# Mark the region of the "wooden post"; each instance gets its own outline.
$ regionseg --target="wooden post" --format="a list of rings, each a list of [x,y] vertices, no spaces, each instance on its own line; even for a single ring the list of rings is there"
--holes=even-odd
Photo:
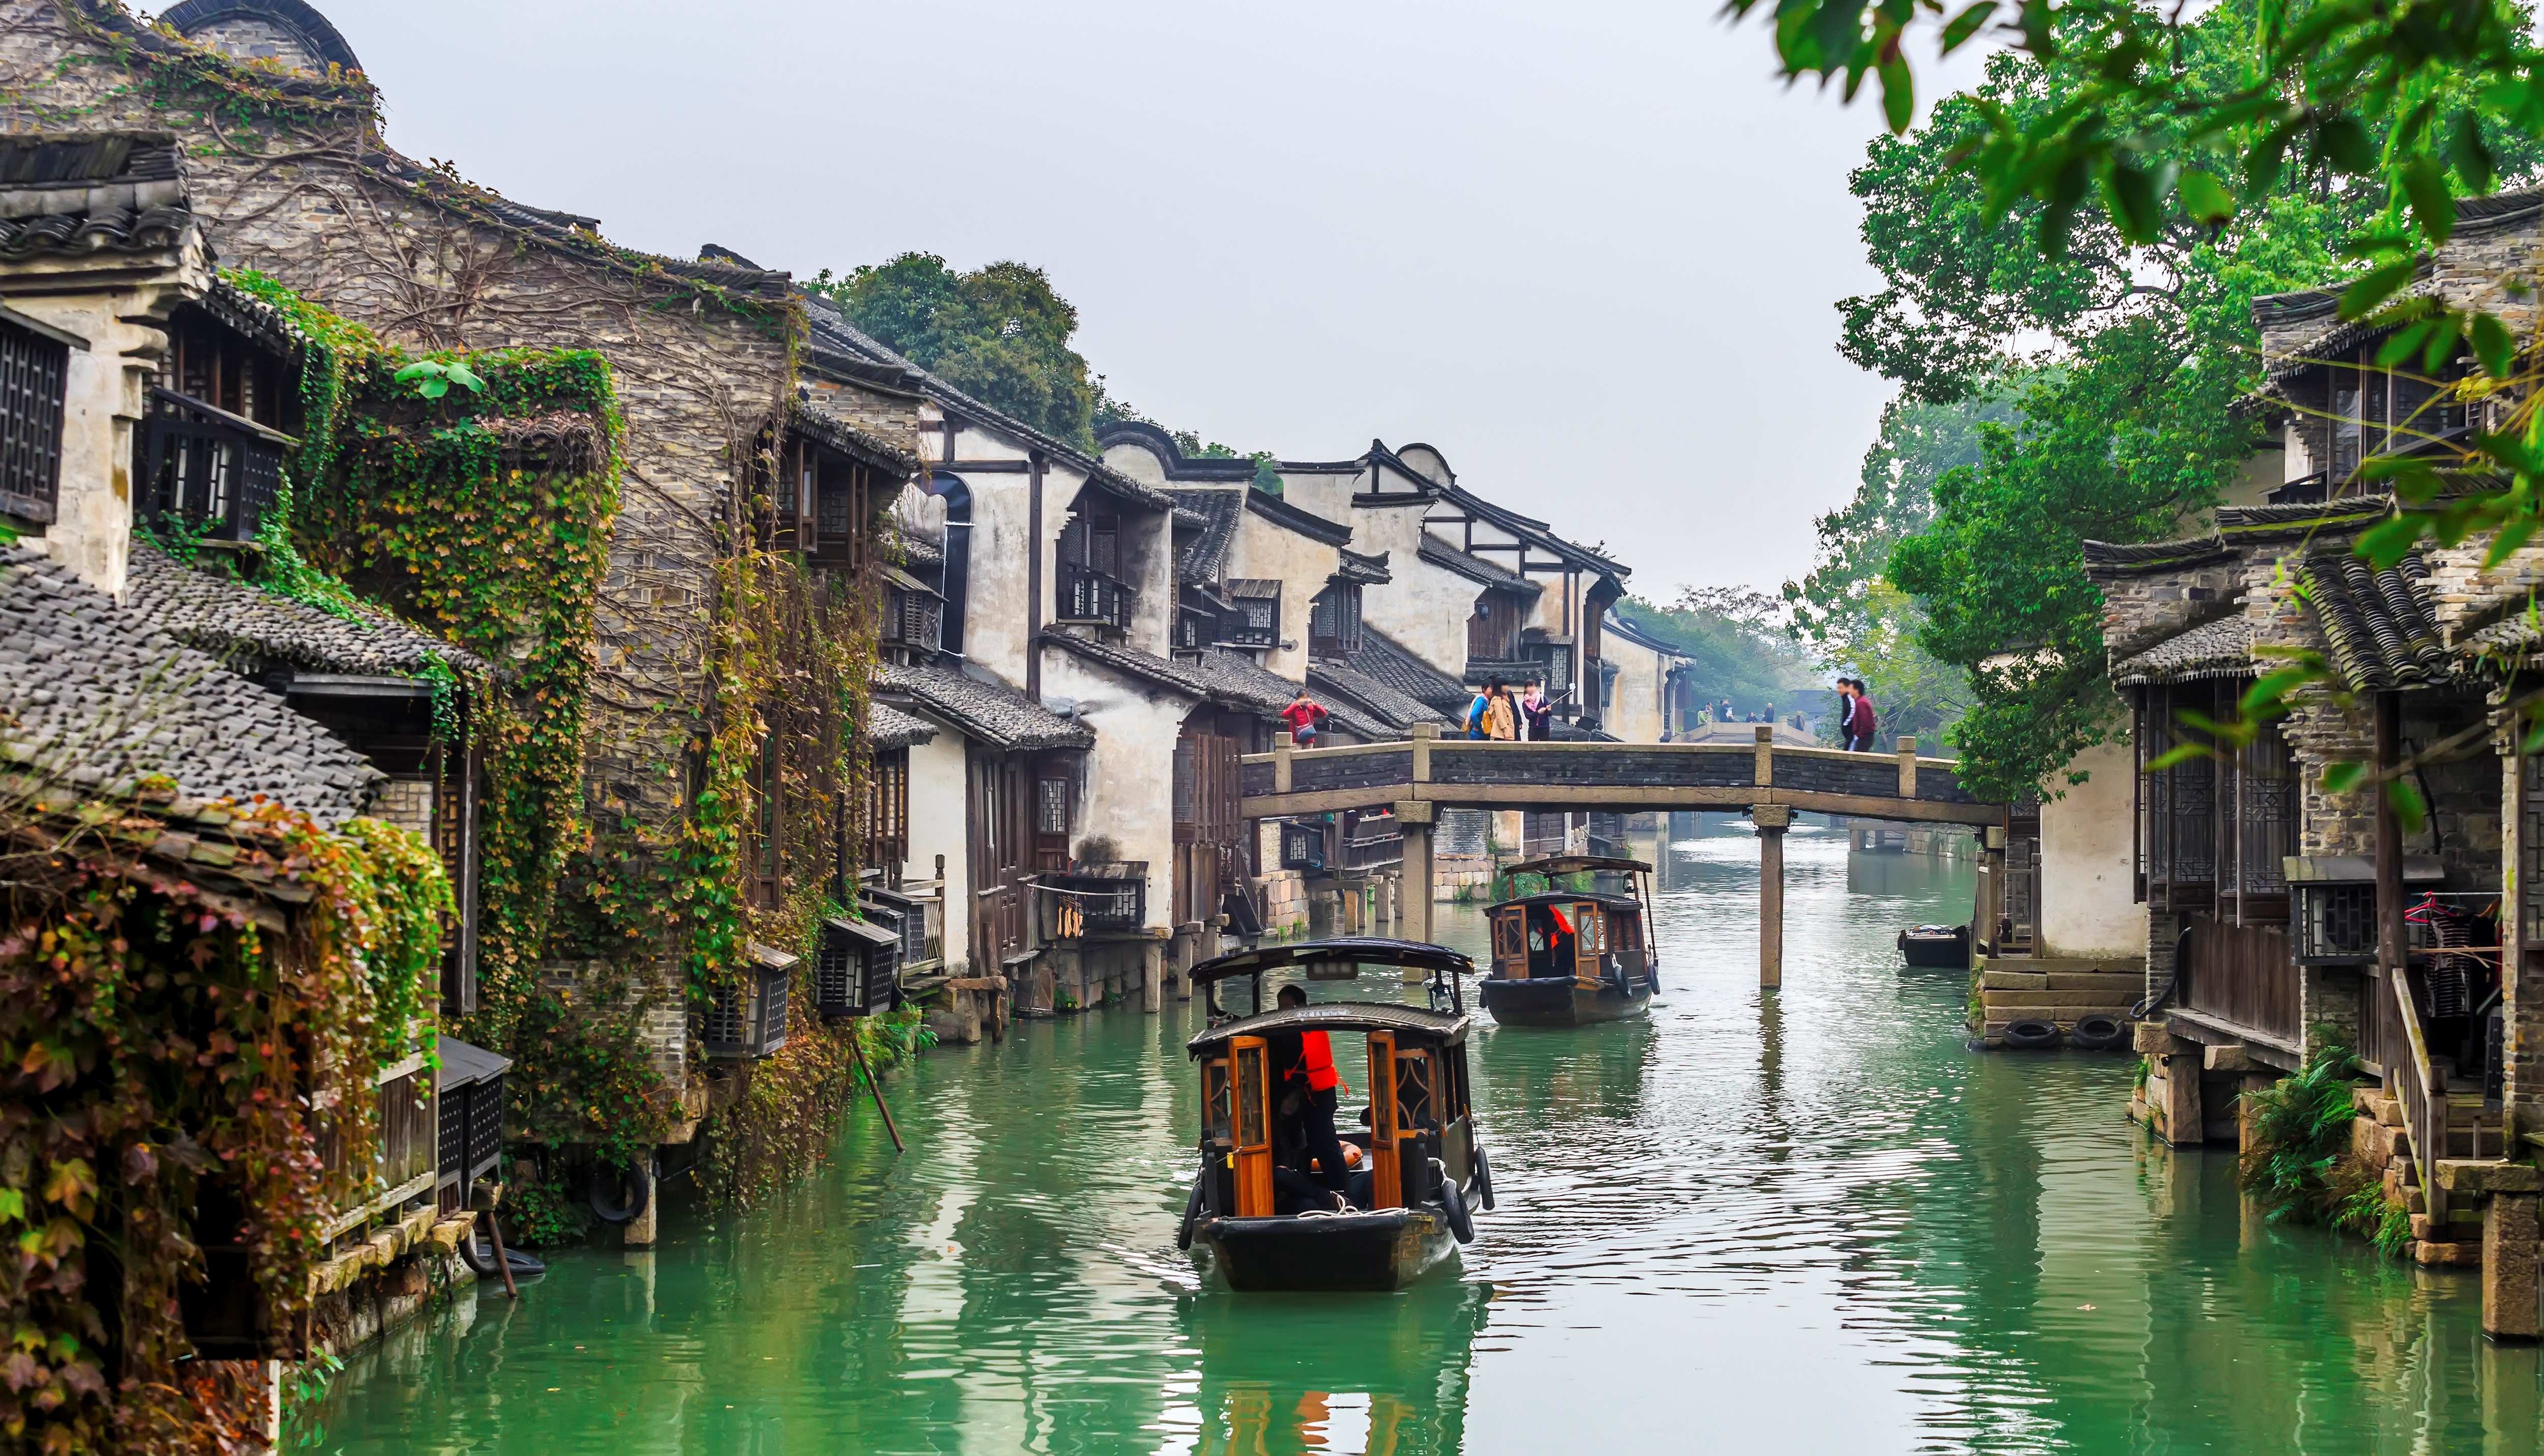
[[[1412,783],[1426,783],[1430,781],[1430,759],[1432,744],[1438,735],[1439,725],[1430,723],[1418,723],[1410,727],[1411,765],[1410,776]]]
[[[1400,875],[1400,917],[1396,932],[1404,939],[1429,943],[1433,934],[1433,834],[1435,805],[1428,802],[1398,802],[1393,807],[1403,840],[1403,857]]]
[[[1292,793],[1294,738],[1293,732],[1282,730],[1274,734],[1274,790],[1276,794]]]
[[[1918,770],[1914,736],[1902,736],[1897,741],[1898,767],[1898,797],[1907,800],[1915,800],[1918,796]]]
[[[1760,984],[1763,990],[1782,987],[1782,931],[1784,888],[1783,841],[1790,822],[1790,807],[1779,805],[1759,805],[1752,808],[1752,816],[1761,844],[1760,919]],[[1762,758],[1765,752],[1766,730],[1761,730]]]
[[[2402,831],[2387,791],[2387,779],[2400,759],[2399,698],[2394,693],[2379,693],[2374,704],[2375,764],[2377,777],[2370,787],[2374,797],[2376,901],[2378,960],[2383,971],[2401,983],[2407,958],[2408,935],[2405,919]],[[2443,1150],[2432,1150],[2432,1157],[2443,1155]]]
[[[1760,726],[1755,728],[1755,742],[1753,776],[1755,787],[1772,788],[1774,749],[1772,726]]]

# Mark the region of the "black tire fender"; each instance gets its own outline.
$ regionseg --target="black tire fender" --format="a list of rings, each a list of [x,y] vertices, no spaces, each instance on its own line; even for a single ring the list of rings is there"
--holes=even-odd
[[[1178,1250],[1189,1251],[1204,1206],[1206,1183],[1210,1167],[1206,1158],[1195,1175],[1176,1240]]]
[[[589,1180],[587,1191],[589,1205],[594,1215],[604,1223],[616,1226],[628,1224],[644,1214],[649,1203],[654,1180],[650,1156],[639,1165],[619,1175],[618,1188],[611,1188],[612,1171],[604,1165],[596,1164]],[[611,1193],[626,1189],[626,1198],[623,1204],[611,1202]]]
[[[1493,1211],[1496,1205],[1486,1152],[1480,1145],[1473,1150],[1474,1181],[1476,1185],[1480,1206],[1485,1211]]]
[[[2070,1038],[2071,1044],[2082,1049],[2102,1050],[2117,1046],[2128,1035],[2126,1027],[2118,1018],[2104,1013],[2095,1013],[2079,1018]]]
[[[2054,1023],[2035,1018],[2023,1018],[2008,1024],[2003,1034],[2003,1041],[2006,1046],[2019,1049],[2045,1049],[2055,1047],[2060,1039],[2060,1033]]]
[[[1443,1181],[1440,1190],[1441,1203],[1451,1231],[1460,1244],[1472,1243],[1474,1235],[1471,1212],[1461,1189],[1455,1183]]]

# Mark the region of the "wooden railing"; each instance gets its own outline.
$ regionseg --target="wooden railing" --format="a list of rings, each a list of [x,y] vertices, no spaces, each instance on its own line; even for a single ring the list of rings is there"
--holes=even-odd
[[[2293,1051],[2303,1044],[2298,973],[2285,937],[2276,928],[2228,925],[2200,918],[2190,925],[2177,971],[2177,998],[2181,1009],[2218,1021]]]
[[[2428,1220],[2433,1227],[2447,1223],[2443,1191],[2435,1176],[2435,1162],[2446,1156],[2449,1104],[2443,1079],[2431,1064],[2419,1012],[2404,968],[2391,967],[2385,981],[2404,1035],[2404,1066],[2387,1068],[2388,1080],[2401,1102],[2409,1142],[2409,1151],[2423,1188]]]
[[[138,445],[145,513],[153,520],[180,521],[216,539],[254,539],[279,493],[285,451],[298,441],[189,397],[155,387],[150,390]]]
[[[381,1214],[392,1212],[409,1200],[429,1195],[435,1184],[437,1153],[434,1072],[419,1053],[380,1071],[373,1081],[378,1145],[369,1178],[361,1181],[362,1191],[346,1204],[323,1232],[331,1240]],[[318,1143],[322,1166],[331,1175],[346,1174],[344,1140],[334,1127],[322,1127]]]

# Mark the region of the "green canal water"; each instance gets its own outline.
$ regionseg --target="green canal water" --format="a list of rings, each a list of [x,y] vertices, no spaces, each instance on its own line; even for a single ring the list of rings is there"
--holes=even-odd
[[[2130,1065],[2112,1054],[1974,1055],[1961,1046],[1962,977],[1900,968],[1890,942],[1901,923],[1965,918],[1972,883],[1966,864],[1856,855],[1825,830],[1790,838],[1786,989],[1763,1000],[1754,983],[1756,842],[1722,821],[1673,853],[1658,915],[1667,995],[1648,1022],[1571,1033],[1480,1030],[1473,1081],[1500,1200],[1453,1274],[1402,1296],[1244,1297],[1209,1285],[1171,1243],[1189,1173],[1196,1096],[1181,1044],[1202,1024],[1197,1004],[1152,1019],[1130,1008],[1020,1026],[1003,1045],[936,1052],[888,1088],[911,1151],[894,1159],[869,1110],[844,1130],[836,1164],[777,1206],[720,1219],[675,1208],[658,1253],[570,1252],[517,1303],[480,1291],[354,1359],[324,1405],[325,1450],[522,1456],[830,1453],[1957,1451],[2537,1452],[2538,1356],[2483,1341],[2474,1280],[2384,1264],[2358,1243],[2261,1223],[2237,1199],[2230,1153],[2150,1147],[2124,1118]],[[1480,950],[1480,917],[1444,909],[1442,938]]]

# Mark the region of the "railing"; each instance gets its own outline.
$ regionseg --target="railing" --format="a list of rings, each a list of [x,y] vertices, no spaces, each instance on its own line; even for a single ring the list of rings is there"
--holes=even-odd
[[[380,1071],[374,1081],[377,1144],[372,1170],[362,1192],[346,1205],[323,1231],[323,1237],[331,1240],[380,1214],[432,1192],[437,1165],[437,1135],[433,1073],[419,1053]],[[322,1124],[318,1140],[322,1168],[331,1176],[346,1175],[346,1149],[340,1129]]]
[[[1102,622],[1127,631],[1130,621],[1134,591],[1125,583],[1091,568],[1064,563],[1059,572],[1057,614],[1065,620]]]
[[[2410,1144],[2409,1152],[2419,1176],[2429,1223],[2436,1228],[2447,1223],[2443,1191],[2435,1178],[2435,1164],[2446,1155],[2449,1104],[2443,1080],[2430,1061],[2421,1021],[2407,972],[2394,966],[2385,978],[2405,1035],[2405,1066],[2387,1068],[2389,1082],[2395,1089],[2402,1106]]]
[[[2230,925],[2199,918],[2189,927],[2176,974],[2178,1003],[2184,1011],[2206,1016],[2292,1050],[2303,1042],[2298,974],[2286,938],[2273,928]]]
[[[279,494],[284,451],[297,442],[256,422],[164,389],[152,388],[139,446],[147,518],[181,523],[216,539],[252,540]]]

